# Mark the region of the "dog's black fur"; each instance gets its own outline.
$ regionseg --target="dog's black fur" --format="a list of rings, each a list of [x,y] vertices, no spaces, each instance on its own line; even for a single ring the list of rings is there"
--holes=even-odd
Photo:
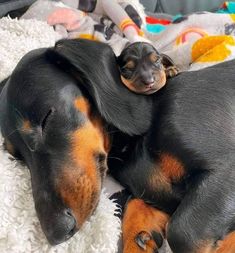
[[[66,135],[69,130],[80,127],[82,119],[80,114],[73,111],[69,105],[69,99],[73,100],[74,93],[80,94],[88,99],[93,111],[103,119],[112,139],[109,163],[110,172],[132,193],[135,198],[141,198],[156,208],[170,215],[171,219],[168,225],[167,238],[174,253],[193,253],[205,242],[210,241],[214,244],[235,229],[235,101],[235,61],[230,61],[199,71],[184,73],[168,81],[168,85],[154,95],[146,97],[133,94],[122,86],[114,55],[109,46],[101,43],[82,40],[59,41],[54,48],[34,51],[27,55],[16,68],[1,94],[1,125],[3,136],[8,139],[16,150],[23,156],[31,171],[35,200],[44,186],[52,191],[51,198],[56,208],[65,204],[50,185],[51,181],[46,181],[42,188],[38,189],[39,182],[37,177],[52,175],[57,176],[56,164],[61,161],[61,157],[66,156],[68,140],[59,135]],[[52,144],[55,152],[52,161],[52,165],[47,163],[49,155],[45,160],[43,155],[47,146],[41,144],[41,140],[36,139],[39,135],[34,133],[26,138],[17,129],[17,120],[19,114],[30,116],[34,124],[38,126],[52,104],[62,109],[54,125],[57,134],[48,137]],[[150,182],[153,176],[161,172],[162,168],[160,163],[162,154],[167,154],[179,161],[183,168],[184,172],[179,178],[170,180],[170,191],[158,184],[153,186]],[[59,91],[68,85],[72,92],[67,92],[68,104],[63,104],[58,98]],[[49,220],[44,217],[42,212],[39,216],[42,224],[55,225]],[[35,144],[37,148],[37,160],[33,159]],[[70,127],[65,129],[60,121],[67,122]],[[44,110],[45,106],[49,102],[50,106]],[[60,240],[65,240],[64,236],[59,236]],[[70,108],[64,111],[63,106]],[[64,116],[69,112],[70,117]]]

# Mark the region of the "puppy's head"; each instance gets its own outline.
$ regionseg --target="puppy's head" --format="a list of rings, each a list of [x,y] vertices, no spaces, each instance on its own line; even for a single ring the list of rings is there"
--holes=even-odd
[[[117,59],[118,64],[120,69],[121,77],[123,84],[127,86],[131,90],[137,93],[146,94],[151,94],[155,92],[164,86],[166,82],[166,77],[163,64],[163,58],[158,52],[151,44],[143,42],[137,42],[132,44],[131,44],[123,50],[121,54]]]

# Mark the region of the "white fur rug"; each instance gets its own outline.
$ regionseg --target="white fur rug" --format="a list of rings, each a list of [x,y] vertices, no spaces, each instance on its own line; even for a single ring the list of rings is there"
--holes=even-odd
[[[91,218],[76,235],[67,242],[54,247],[49,245],[42,231],[35,212],[31,189],[29,172],[27,168],[12,158],[3,148],[2,144],[3,140],[0,135],[0,233],[0,252],[3,253],[97,253],[115,253],[117,250],[117,243],[120,233],[120,223],[118,218],[113,215],[116,207],[114,203],[108,199],[107,195],[104,191],[102,192],[100,202],[95,213]],[[20,58],[27,52],[36,48],[53,46],[59,36],[45,23],[34,20],[12,20],[8,18],[2,18],[0,21],[0,81],[10,75]]]

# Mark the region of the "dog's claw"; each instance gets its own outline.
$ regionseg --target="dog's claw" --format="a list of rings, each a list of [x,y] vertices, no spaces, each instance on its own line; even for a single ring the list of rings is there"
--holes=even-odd
[[[140,232],[135,238],[135,240],[138,246],[142,249],[146,251],[146,246],[147,242],[151,240],[152,238],[152,237],[148,232],[144,231]]]

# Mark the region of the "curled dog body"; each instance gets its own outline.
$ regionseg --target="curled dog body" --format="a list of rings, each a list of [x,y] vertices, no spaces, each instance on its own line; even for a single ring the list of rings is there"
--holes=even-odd
[[[1,129],[10,152],[23,157],[31,172],[35,204],[42,227],[49,241],[54,244],[64,241],[75,233],[95,209],[99,196],[103,176],[108,166],[111,174],[116,178],[129,190],[133,197],[126,206],[123,221],[123,240],[125,253],[157,252],[162,243],[163,237],[167,239],[174,253],[234,253],[235,176],[234,172],[235,160],[235,71],[234,61],[226,62],[203,70],[181,74],[171,79],[168,84],[152,96],[139,96],[123,87],[115,56],[109,46],[98,42],[81,40],[59,41],[54,48],[37,50],[27,55],[17,67],[1,92]],[[46,219],[46,211],[49,218],[56,214],[58,219]]]

